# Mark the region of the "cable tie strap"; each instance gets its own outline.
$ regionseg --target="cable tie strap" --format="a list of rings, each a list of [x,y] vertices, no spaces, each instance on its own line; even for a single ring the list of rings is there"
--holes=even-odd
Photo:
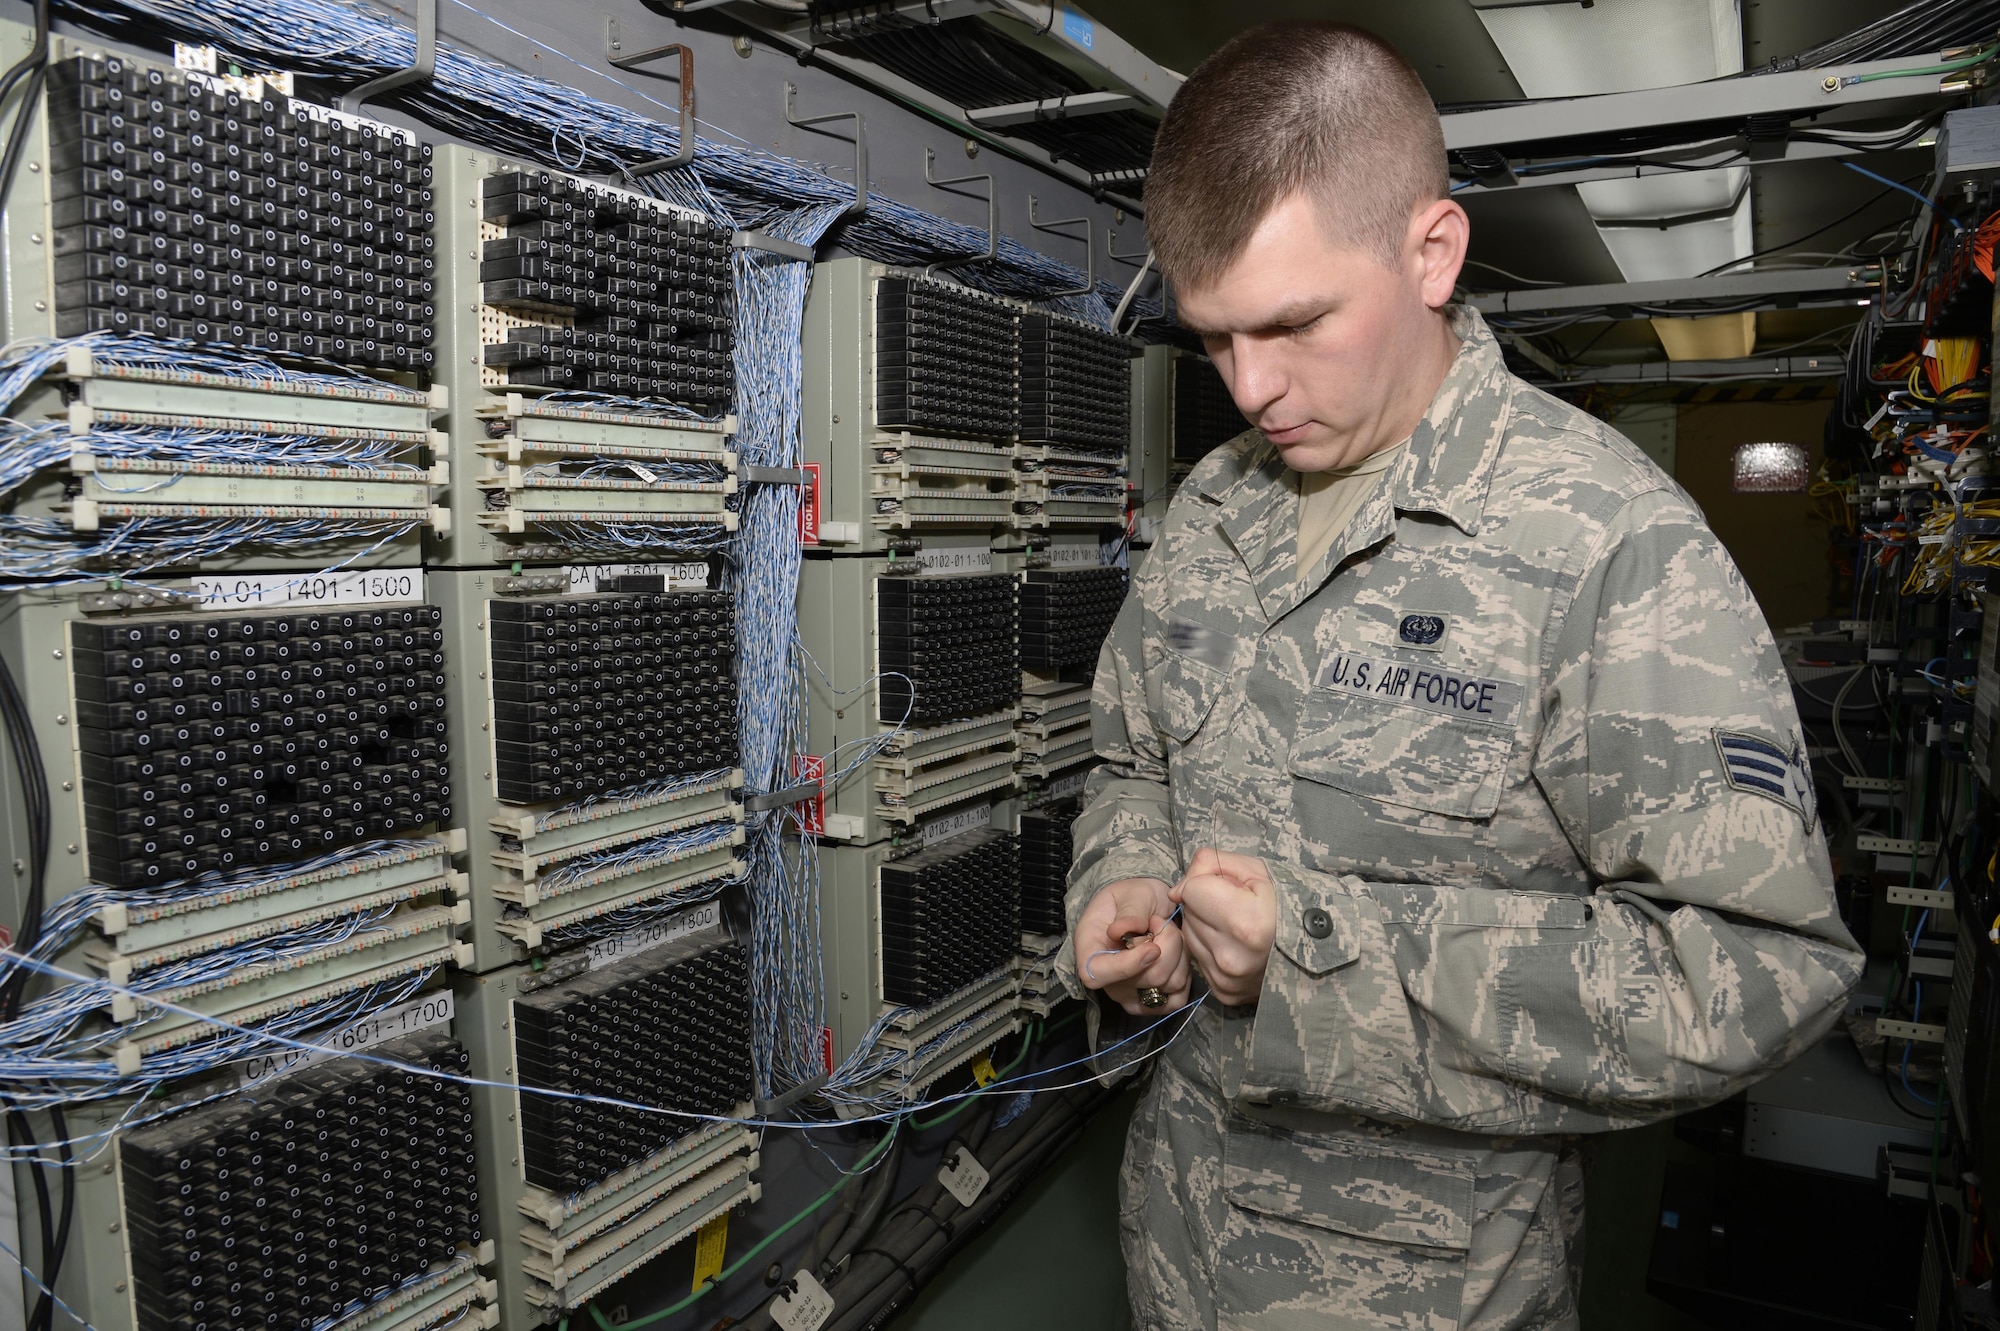
[[[733,248],[764,251],[795,260],[811,262],[815,259],[815,252],[812,246],[781,239],[759,232],[740,230],[732,234],[731,243]]]
[[[825,1086],[830,1078],[830,1074],[823,1073],[768,1100],[758,1099],[753,1101],[754,1108],[759,1117],[768,1117],[784,1110]]]
[[[821,783],[815,780],[765,794],[750,795],[744,801],[745,812],[762,812],[795,804],[818,795],[821,791]]]
[[[812,475],[804,468],[792,468],[745,465],[742,470],[743,479],[748,483],[756,483],[800,486],[810,484]]]

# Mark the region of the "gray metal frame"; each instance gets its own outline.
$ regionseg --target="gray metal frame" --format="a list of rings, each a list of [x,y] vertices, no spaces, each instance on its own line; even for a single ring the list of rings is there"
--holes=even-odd
[[[1539,313],[1603,311],[1606,319],[1633,317],[1628,307],[1665,305],[1693,301],[1761,302],[1759,308],[1789,308],[1865,301],[1876,289],[1876,271],[1858,266],[1810,269],[1776,269],[1690,278],[1563,287],[1545,287],[1469,296],[1465,302],[1486,315]]]

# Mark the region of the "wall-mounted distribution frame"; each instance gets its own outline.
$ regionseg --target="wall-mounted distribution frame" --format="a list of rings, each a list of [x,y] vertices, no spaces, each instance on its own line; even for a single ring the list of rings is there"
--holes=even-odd
[[[121,985],[156,966],[273,933],[367,910],[392,910],[383,927],[277,967],[237,968],[227,979],[162,991],[156,996],[201,1014],[244,1024],[433,967],[471,964],[471,948],[460,937],[470,913],[458,896],[464,884],[448,859],[466,845],[455,808],[452,829],[406,840],[406,849],[361,858],[326,873],[269,866],[270,879],[253,892],[216,894],[202,901],[167,905],[117,904],[99,913],[86,940],[61,965],[96,972]],[[140,604],[135,594],[69,589],[18,592],[0,601],[0,650],[6,651],[38,734],[51,795],[51,858],[46,894],[51,903],[75,892],[87,882],[88,861],[76,691],[70,629],[85,605],[104,606],[122,597],[136,613],[91,616],[97,622],[158,622],[163,612]],[[203,1029],[194,1017],[143,1011],[136,1000],[120,997],[110,1013],[121,1024],[148,1017],[130,1039],[113,1046],[113,1056],[125,1072],[143,1072],[146,1058],[196,1040]],[[240,599],[297,593],[296,580],[277,574],[269,579],[221,579],[209,587],[240,589],[189,613],[192,597],[176,606],[177,618],[197,620],[240,609]],[[406,602],[423,595],[422,576],[378,573],[349,575],[345,591],[391,582]],[[343,594],[342,579],[324,579],[330,599]],[[11,843],[27,844],[18,822],[10,824]],[[0,793],[18,800],[10,773]]]
[[[1139,516],[1138,540],[1149,544],[1181,481],[1206,452],[1251,428],[1234,407],[1225,384],[1207,357],[1175,347],[1149,345],[1133,363],[1132,416],[1133,502]]]
[[[498,229],[483,220],[483,181],[513,170],[541,170],[455,144],[436,153],[439,254],[438,380],[450,390],[456,484],[451,493],[453,528],[431,540],[426,553],[433,562],[456,567],[563,563],[570,556],[566,540],[550,523],[684,524],[734,531],[735,515],[724,511],[724,497],[735,490],[734,416],[708,421],[557,405],[546,392],[510,385],[485,362],[485,345],[505,340],[508,329],[532,321],[521,313],[485,304],[480,272],[483,242]],[[594,459],[614,464],[618,474],[598,476],[598,484],[551,476],[552,464]],[[679,483],[647,478],[665,464],[701,463],[720,470],[716,479]],[[666,217],[694,216],[659,200],[593,183],[589,188],[636,201]],[[539,320],[554,327],[567,321],[551,314]]]
[[[900,710],[883,716],[876,582],[893,568],[923,567],[922,578],[993,574],[995,556],[979,538],[928,538],[919,553],[905,558],[814,558],[801,565],[799,607],[801,637],[820,668],[808,673],[808,750],[825,758],[829,775],[853,761],[862,745],[898,725]],[[1021,708],[1013,704],[964,719],[906,727],[883,756],[865,763],[824,794],[826,837],[865,845],[897,836],[938,812],[968,801],[1003,798],[1018,787],[1016,726]],[[907,795],[899,808],[884,802],[884,788]]]
[[[110,1154],[74,1170],[74,1234],[95,1236],[91,1242],[72,1242],[57,1283],[58,1294],[100,1331],[137,1331],[122,1155],[115,1146]],[[495,1274],[496,1250],[489,1222],[478,1249],[463,1249],[456,1260],[433,1269],[424,1280],[379,1299],[329,1327],[327,1331],[421,1331],[451,1323],[457,1331],[498,1326],[500,1312]],[[276,1085],[275,1078],[310,1067],[323,1067],[337,1049],[366,1047],[406,1031],[429,1029],[452,1035],[450,993],[434,985],[393,1014],[393,1024],[376,1019],[301,1035],[301,1041],[323,1045],[328,1053],[288,1058],[289,1068],[275,1072],[267,1055],[224,1067],[212,1078],[182,1084],[163,1099],[148,1104],[143,1112],[147,1117],[175,1105],[192,1105],[227,1087],[256,1081],[261,1086]],[[71,1108],[67,1121],[77,1136],[95,1138],[127,1123],[135,1105],[129,1100],[105,1100]]]
[[[952,437],[877,423],[878,289],[883,279],[924,282],[921,276],[858,259],[841,259],[814,267],[803,332],[805,361],[802,430],[804,460],[817,471],[821,544],[835,550],[879,553],[902,535],[955,533],[986,539],[1014,525],[1018,481],[1010,429],[980,437]],[[972,292],[977,301],[1016,310],[1019,304]],[[990,385],[1011,395],[1014,385]]]
[[[1014,832],[1019,812],[1014,800],[968,803],[917,826],[897,845],[827,846],[820,853],[824,953],[827,969],[836,1063],[850,1054],[874,1022],[893,1005],[883,999],[881,869],[885,865],[984,831]],[[980,1054],[1025,1023],[1019,1002],[1023,969],[1011,955],[989,974],[928,1007],[901,1015],[882,1035],[880,1047],[914,1053],[951,1030],[951,1037],[881,1079],[872,1090],[915,1101],[937,1080]]]
[[[483,1179],[482,1214],[500,1252],[495,1269],[503,1327],[524,1328],[554,1323],[581,1303],[686,1238],[715,1216],[760,1198],[756,1132],[735,1124],[711,1123],[582,1193],[561,1197],[525,1182],[519,1090],[487,1087],[475,1092],[475,1130]],[[628,948],[607,953],[558,955],[543,971],[519,965],[459,978],[459,1037],[471,1053],[473,1076],[517,1085],[512,1008],[515,997],[634,953]],[[720,924],[720,906],[710,902],[657,929],[645,943],[662,944]]]
[[[1019,752],[1018,769],[1025,783],[1036,784],[1056,780],[1096,759],[1091,737],[1091,681],[1077,672],[1028,668],[1025,651],[1022,678],[1021,716],[1016,728]],[[1062,536],[1035,550],[994,555],[995,567],[1024,578],[1032,572],[1085,570],[1108,567],[1101,562],[1105,549],[1093,539]],[[1022,632],[1028,631],[1024,617]]]
[[[445,611],[448,711],[453,727],[451,769],[460,821],[467,831],[474,967],[483,971],[524,960],[543,944],[543,935],[621,909],[659,902],[740,872],[742,772],[736,769],[663,798],[595,801],[579,810],[577,800],[526,805],[501,802],[496,792],[487,605],[513,591],[596,593],[601,579],[640,578],[664,590],[707,587],[710,570],[705,563],[641,566],[586,566],[522,575],[486,570],[436,570],[427,578],[433,601]],[[720,844],[689,854],[631,863],[550,890],[544,880],[562,862],[686,828],[724,824],[732,829]]]

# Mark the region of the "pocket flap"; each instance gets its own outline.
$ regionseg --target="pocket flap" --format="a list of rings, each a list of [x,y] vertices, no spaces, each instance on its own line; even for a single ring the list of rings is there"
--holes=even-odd
[[[1379,1143],[1235,1126],[1225,1135],[1224,1189],[1231,1204],[1265,1215],[1366,1238],[1429,1248],[1464,1250],[1470,1248],[1475,1179],[1471,1162]]]
[[[1513,730],[1315,688],[1301,709],[1288,766],[1294,775],[1359,796],[1455,817],[1486,818],[1496,811],[1515,737]]]
[[[1168,650],[1147,678],[1147,695],[1155,722],[1167,733],[1182,742],[1189,740],[1201,726],[1214,706],[1226,681],[1222,672]]]

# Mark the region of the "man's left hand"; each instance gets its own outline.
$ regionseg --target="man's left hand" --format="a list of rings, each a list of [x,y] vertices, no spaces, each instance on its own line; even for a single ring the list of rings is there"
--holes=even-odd
[[[1182,906],[1182,924],[1186,943],[1217,1001],[1229,1007],[1253,1005],[1260,996],[1277,923],[1276,891],[1263,860],[1205,847],[1198,850],[1181,882],[1172,889],[1169,897]]]

